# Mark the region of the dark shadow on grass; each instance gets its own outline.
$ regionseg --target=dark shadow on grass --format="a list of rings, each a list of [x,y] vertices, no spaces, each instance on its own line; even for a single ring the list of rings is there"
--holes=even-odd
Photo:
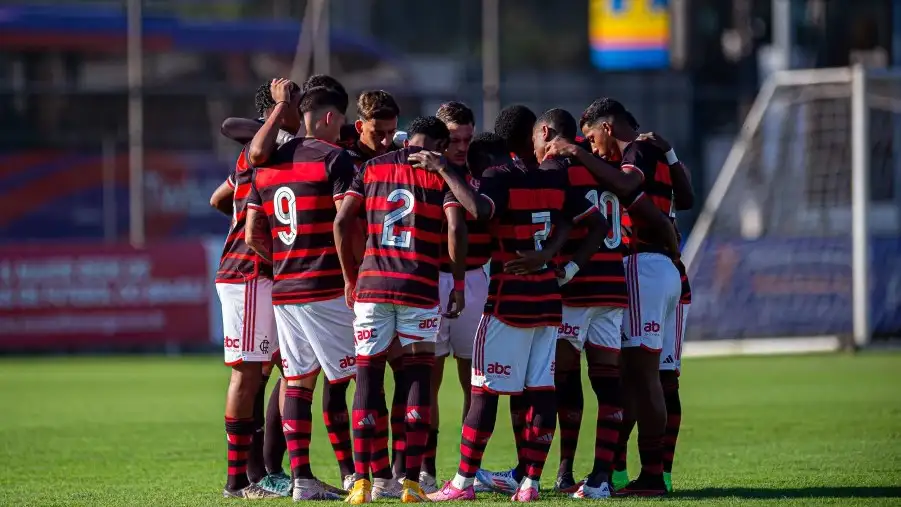
[[[693,490],[680,490],[673,493],[671,498],[714,498],[729,497],[769,499],[776,498],[901,498],[901,487],[814,487],[810,488],[705,488]]]

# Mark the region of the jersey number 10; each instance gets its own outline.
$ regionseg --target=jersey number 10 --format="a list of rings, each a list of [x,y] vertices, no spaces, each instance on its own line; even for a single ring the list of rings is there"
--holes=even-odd
[[[609,191],[605,191],[599,194],[598,191],[593,189],[586,193],[586,199],[599,208],[604,217],[609,221],[610,226],[610,230],[607,237],[604,241],[605,248],[612,250],[620,246],[622,239],[621,217],[622,213],[619,201],[616,195]]]

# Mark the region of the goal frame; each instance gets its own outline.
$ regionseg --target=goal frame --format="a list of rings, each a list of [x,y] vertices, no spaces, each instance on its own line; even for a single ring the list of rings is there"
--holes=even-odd
[[[872,333],[870,318],[870,267],[871,237],[869,233],[870,207],[870,131],[870,116],[867,85],[868,77],[901,75],[898,71],[872,71],[856,65],[850,67],[777,71],[769,76],[763,84],[749,111],[720,171],[715,179],[682,252],[682,258],[690,274],[702,245],[709,235],[715,218],[722,205],[728,190],[753,146],[754,137],[762,127],[769,106],[773,101],[779,87],[827,84],[845,84],[850,86],[851,140],[851,189],[852,297],[853,342],[838,334],[823,336],[780,338],[753,338],[737,340],[717,340],[710,342],[686,342],[686,355],[723,355],[742,354],[797,353],[837,350],[852,344],[856,349],[870,344]]]

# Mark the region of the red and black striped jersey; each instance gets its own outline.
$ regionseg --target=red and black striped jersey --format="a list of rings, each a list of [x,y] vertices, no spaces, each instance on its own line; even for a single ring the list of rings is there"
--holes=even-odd
[[[589,201],[596,205],[609,222],[610,229],[607,237],[599,249],[569,282],[561,288],[563,303],[568,306],[605,306],[626,307],[628,300],[623,260],[621,216],[623,211],[620,202],[614,193],[601,187],[591,173],[583,165],[574,165],[565,160],[556,159],[543,162],[541,168],[564,170],[567,174],[569,187],[572,191],[582,195]],[[566,263],[579,248],[587,234],[587,228],[583,226],[575,226],[561,251],[561,255],[558,261],[561,265]]]
[[[466,259],[466,270],[482,269],[485,264],[489,261],[492,247],[492,238],[488,221],[477,221],[472,215],[464,211],[466,215],[467,235],[468,245]],[[479,179],[472,176],[470,172],[464,167],[450,166],[462,174],[475,191],[479,191]],[[451,268],[446,243],[442,250],[442,254],[440,270],[447,273],[451,272]]]
[[[248,207],[261,210],[267,215],[272,236],[272,254],[274,267],[273,304],[294,304],[333,299],[344,294],[344,281],[334,241],[333,225],[336,215],[335,201],[342,199],[353,180],[354,170],[351,158],[339,147],[317,139],[301,138],[290,141],[276,151],[266,166],[255,169],[248,203]]]
[[[560,289],[553,269],[546,267],[539,272],[527,275],[514,275],[503,272],[503,264],[518,257],[516,251],[532,251],[541,249],[544,241],[551,235],[555,224],[562,220],[578,221],[596,211],[597,207],[582,194],[569,189],[567,172],[560,170],[527,169],[521,163],[488,168],[480,179],[480,194],[489,200],[492,206],[491,223],[494,240],[491,257],[489,292],[484,312],[511,326],[525,328],[560,325],[562,308]]]
[[[229,176],[228,181],[233,188],[233,214],[230,228],[223,249],[216,275],[215,283],[242,283],[253,279],[258,276],[272,277],[272,266],[261,259],[245,242],[246,204],[251,185],[252,168],[246,159],[246,147],[240,154],[237,160],[234,172]]]
[[[412,167],[407,161],[409,155],[422,149],[413,147],[391,152],[368,161],[358,173],[348,194],[363,200],[361,210],[367,222],[366,244],[356,286],[356,300],[361,302],[386,303],[425,308],[435,307],[439,304],[438,283],[439,261],[444,243],[442,236],[445,220],[444,207],[459,205],[441,176],[423,169]]]
[[[644,198],[650,198],[657,209],[669,217],[674,218],[673,191],[670,170],[663,152],[648,141],[633,141],[623,150],[621,168],[625,172],[637,171],[642,174],[643,180],[638,194],[632,203]],[[659,234],[649,230],[633,217],[631,221],[631,225],[629,242],[630,246],[630,253],[643,252],[666,253],[667,245],[663,244],[662,239]]]

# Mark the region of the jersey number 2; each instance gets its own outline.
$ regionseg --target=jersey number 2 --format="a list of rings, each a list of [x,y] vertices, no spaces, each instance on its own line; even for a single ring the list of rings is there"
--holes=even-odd
[[[403,189],[397,189],[388,194],[387,201],[391,203],[402,203],[401,207],[390,212],[384,216],[381,245],[400,248],[410,248],[412,240],[412,233],[408,230],[402,230],[395,234],[394,225],[413,212],[414,202],[414,196],[409,190]]]
[[[605,191],[599,194],[597,190],[590,190],[586,195],[586,199],[599,208],[604,217],[610,222],[610,231],[604,241],[604,245],[611,250],[615,249],[620,246],[622,239],[621,216],[621,209],[619,201],[616,195],[609,191]]]

